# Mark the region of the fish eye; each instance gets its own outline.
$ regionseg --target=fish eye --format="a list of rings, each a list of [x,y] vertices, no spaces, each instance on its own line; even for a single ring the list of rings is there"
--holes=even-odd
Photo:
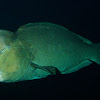
[[[1,54],[6,50],[4,49],[10,48],[10,46],[6,46],[6,47],[1,50],[0,49],[0,54]]]

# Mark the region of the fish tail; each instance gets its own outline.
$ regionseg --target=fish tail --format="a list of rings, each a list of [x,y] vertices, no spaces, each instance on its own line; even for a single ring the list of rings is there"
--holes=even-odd
[[[95,43],[91,46],[93,46],[93,51],[91,55],[93,55],[91,57],[91,61],[92,61],[100,65],[100,43]]]

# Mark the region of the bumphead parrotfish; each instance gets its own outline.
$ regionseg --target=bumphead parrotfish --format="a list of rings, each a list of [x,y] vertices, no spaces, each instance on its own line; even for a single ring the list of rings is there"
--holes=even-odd
[[[100,51],[100,44],[98,43],[94,43],[89,40],[78,35],[70,31],[62,26],[50,23],[44,22],[45,23],[39,22],[37,23],[30,23],[22,26],[18,28],[18,29],[15,33],[8,31],[4,30],[0,30],[0,82],[15,82],[27,80],[38,79],[45,77],[49,75],[64,74],[71,73],[80,69],[92,63],[93,62],[97,62],[95,63],[100,64],[100,55],[99,57]]]

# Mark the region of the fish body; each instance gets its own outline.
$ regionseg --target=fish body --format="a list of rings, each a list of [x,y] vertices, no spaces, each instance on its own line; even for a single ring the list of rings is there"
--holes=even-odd
[[[99,64],[100,59],[99,58],[98,53],[99,55],[99,49],[98,51],[99,45],[100,44],[95,44],[91,41],[85,38],[70,31],[62,26],[50,23],[44,23],[40,22],[38,23],[30,23],[19,27],[15,34],[10,38],[15,37],[17,38],[12,42],[11,40],[10,47],[11,48],[6,48],[3,52],[0,58],[1,59],[0,64],[1,73],[0,73],[2,77],[2,82],[4,78],[4,82],[11,82],[27,80],[37,79],[45,77],[49,75],[54,75],[58,72],[62,74],[65,74],[74,72],[92,63],[92,61],[93,61]],[[9,71],[9,78],[7,75]],[[5,58],[6,60],[3,59]]]

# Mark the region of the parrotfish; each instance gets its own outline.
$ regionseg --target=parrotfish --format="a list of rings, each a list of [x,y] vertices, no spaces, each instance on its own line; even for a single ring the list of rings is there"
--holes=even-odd
[[[95,63],[100,64],[100,55],[99,57],[100,51],[100,44],[98,43],[94,43],[91,41],[73,32],[62,26],[51,23],[45,22],[38,22],[36,23],[31,23],[23,25],[18,28],[16,32],[12,32],[5,30],[0,30],[0,82],[15,82],[29,80],[38,79],[46,77],[49,75],[65,74],[70,73],[77,71],[82,68],[91,64],[93,63],[91,62],[97,62]]]

